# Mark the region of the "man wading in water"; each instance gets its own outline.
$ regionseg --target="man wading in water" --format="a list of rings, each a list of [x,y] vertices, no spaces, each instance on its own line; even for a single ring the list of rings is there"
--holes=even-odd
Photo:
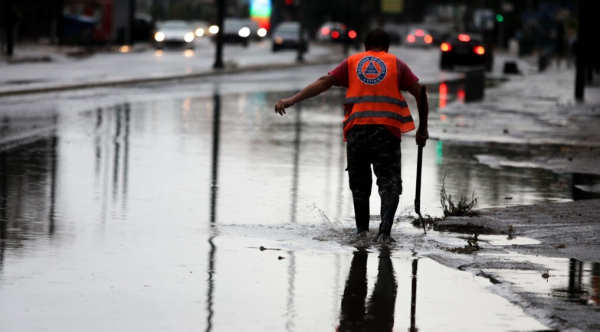
[[[383,242],[393,241],[390,235],[394,217],[402,190],[401,167],[401,134],[416,129],[407,104],[400,90],[407,91],[416,99],[419,116],[419,126],[416,136],[416,143],[420,146],[425,146],[428,136],[427,124],[428,110],[427,98],[422,105],[421,85],[407,64],[393,55],[388,53],[390,41],[388,33],[376,28],[368,34],[364,41],[365,51],[348,57],[336,68],[307,86],[292,97],[279,100],[274,107],[275,112],[281,115],[287,114],[285,109],[301,101],[318,95],[334,86],[339,86],[347,88],[346,98],[344,104],[344,140],[347,144],[347,168],[349,176],[349,185],[352,192],[356,223],[356,236],[366,236],[369,229],[370,210],[369,201],[372,186],[371,165],[376,176],[378,189],[381,200],[381,222],[375,240]]]

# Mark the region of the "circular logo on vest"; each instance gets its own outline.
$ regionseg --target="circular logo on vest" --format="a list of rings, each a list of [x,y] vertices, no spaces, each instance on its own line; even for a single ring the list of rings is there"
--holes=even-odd
[[[387,68],[384,62],[380,59],[376,57],[370,56],[366,56],[359,61],[357,68],[357,73],[358,77],[362,82],[366,84],[373,85],[380,83],[387,75]]]

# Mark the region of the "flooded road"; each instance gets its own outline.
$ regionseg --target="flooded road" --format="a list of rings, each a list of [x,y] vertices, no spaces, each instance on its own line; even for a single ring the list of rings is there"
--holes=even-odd
[[[348,183],[341,127],[343,91],[335,90],[294,107],[284,118],[273,113],[272,104],[294,91],[227,91],[218,85],[206,84],[194,92],[136,91],[99,90],[90,94],[67,94],[53,100],[37,99],[4,104],[0,158],[0,326],[3,331],[130,331],[134,330],[221,331],[350,331],[360,330],[463,331],[541,331],[547,327],[507,300],[488,291],[489,280],[447,267],[414,250],[421,231],[404,221],[399,227],[405,235],[399,248],[356,248],[331,235],[332,228],[344,236],[353,228],[353,209]],[[478,197],[477,208],[574,200],[586,195],[578,189],[578,174],[562,174],[517,164],[530,156],[528,151],[517,153],[485,145],[467,144],[430,140],[424,150],[421,210],[425,216],[441,217],[440,192],[443,182],[449,194]],[[413,217],[414,183],[417,149],[412,135],[402,141],[404,190],[397,217]],[[597,306],[598,264],[581,266],[581,283]],[[568,274],[552,279],[556,289],[567,289],[571,280]],[[374,194],[371,201],[371,215],[378,215],[379,198]],[[437,95],[429,95],[438,104]]]

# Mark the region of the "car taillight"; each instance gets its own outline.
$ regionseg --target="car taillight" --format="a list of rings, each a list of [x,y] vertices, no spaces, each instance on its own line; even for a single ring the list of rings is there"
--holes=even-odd
[[[445,42],[440,45],[440,47],[441,51],[446,52],[450,51],[451,49],[452,51],[452,48],[450,44],[446,42]]]
[[[485,52],[485,48],[482,46],[478,46],[474,47],[474,52],[479,55],[483,55]]]
[[[415,36],[411,34],[410,33],[407,37],[407,41],[410,43],[414,43],[416,40]]]
[[[458,37],[459,40],[463,42],[469,42],[471,39],[469,35],[467,34],[459,34]]]
[[[329,35],[330,31],[331,30],[327,27],[323,27],[321,30],[321,33],[326,36]]]
[[[426,35],[424,38],[425,43],[430,44],[433,42],[433,39],[431,35]]]
[[[331,37],[335,39],[337,39],[339,36],[340,35],[338,31],[334,31],[331,33]]]
[[[425,36],[424,35],[424,31],[420,29],[418,29],[415,31],[415,35],[419,37]]]
[[[350,30],[348,33],[348,37],[351,39],[353,39],[357,37],[357,33],[353,30]]]

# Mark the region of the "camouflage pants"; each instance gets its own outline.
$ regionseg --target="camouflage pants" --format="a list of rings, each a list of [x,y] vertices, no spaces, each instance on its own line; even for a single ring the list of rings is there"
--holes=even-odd
[[[377,125],[358,125],[350,129],[346,135],[347,147],[347,161],[349,176],[349,183],[355,203],[369,201],[372,186],[371,165],[373,165],[373,172],[377,179],[378,192],[381,198],[393,196],[397,197],[402,194],[401,163],[401,153],[400,140],[387,129],[383,126]]]

